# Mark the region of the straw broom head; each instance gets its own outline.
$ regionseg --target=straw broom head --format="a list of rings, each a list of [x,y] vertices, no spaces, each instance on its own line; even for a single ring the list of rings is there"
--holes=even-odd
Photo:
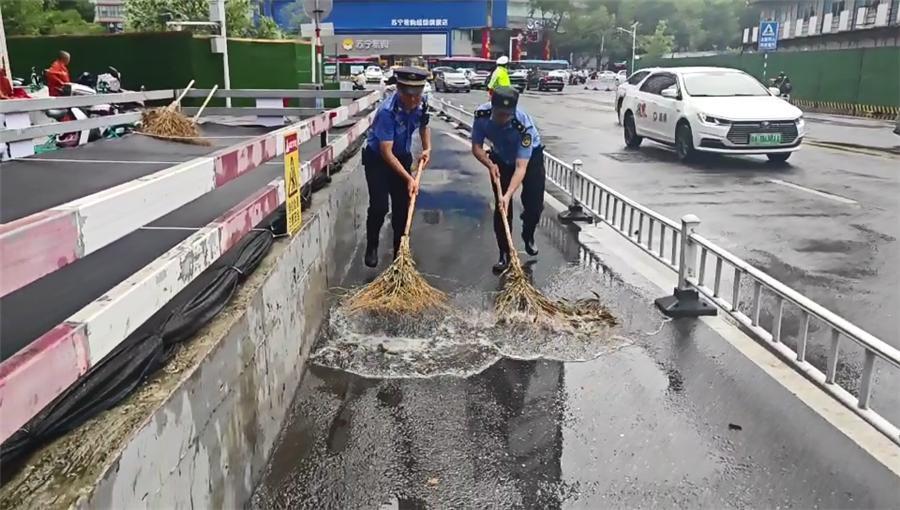
[[[409,236],[417,194],[410,199],[405,231],[396,257],[390,266],[373,281],[346,298],[343,304],[350,314],[365,311],[380,314],[419,314],[428,310],[445,309],[447,298],[445,294],[431,286],[417,270],[411,253]],[[417,185],[425,168],[421,160],[415,177]]]
[[[349,296],[344,302],[344,306],[350,313],[369,312],[380,314],[419,314],[428,310],[446,308],[446,295],[429,284],[417,270],[411,254],[409,236],[403,236],[397,256],[390,266],[373,281]]]
[[[584,299],[573,302],[551,300],[545,296],[530,282],[514,247],[505,208],[500,207],[500,212],[509,249],[510,259],[509,267],[503,274],[504,284],[495,301],[495,311],[502,320],[523,320],[531,322],[539,322],[573,328],[609,327],[617,324],[615,317],[600,303],[599,296],[589,299]],[[493,181],[497,194],[502,193],[499,181],[495,177]]]
[[[142,115],[142,133],[158,138],[177,141],[199,145],[211,145],[208,141],[202,138],[197,124],[191,119],[183,114],[180,109],[164,107],[144,111]]]

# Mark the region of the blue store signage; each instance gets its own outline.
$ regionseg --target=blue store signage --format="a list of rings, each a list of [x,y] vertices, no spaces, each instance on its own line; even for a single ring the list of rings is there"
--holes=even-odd
[[[337,32],[383,31],[442,32],[457,28],[477,28],[485,26],[487,21],[487,6],[491,3],[484,0],[448,0],[444,1],[424,0],[334,0],[333,10],[325,21],[333,23]],[[507,23],[507,0],[493,0],[493,27],[505,27]]]

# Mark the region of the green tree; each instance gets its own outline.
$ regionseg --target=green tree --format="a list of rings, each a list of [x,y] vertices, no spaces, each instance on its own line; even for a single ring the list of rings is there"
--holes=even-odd
[[[260,16],[257,26],[255,29],[255,37],[261,39],[280,39],[284,38],[284,34],[273,18],[266,16]]]
[[[646,56],[652,58],[659,57],[672,52],[675,37],[667,33],[667,23],[664,19],[657,23],[654,33],[649,35],[640,36],[639,46],[644,52]]]
[[[95,9],[91,0],[56,0],[56,8],[59,10],[73,10],[77,12],[83,20],[90,23],[94,21]]]
[[[8,35],[39,35],[41,27],[43,23],[43,4],[41,0],[0,0],[0,10],[2,10],[4,27]]]
[[[127,30],[144,31],[166,31],[166,21],[209,21],[209,0],[128,0],[125,5],[126,9],[126,26]],[[252,10],[249,0],[226,0],[225,4],[227,33],[229,37],[251,37],[254,33],[254,29],[251,16]],[[196,30],[207,34],[210,30]]]
[[[0,8],[3,12],[4,28],[9,35],[41,35],[82,34],[101,33],[105,31],[102,26],[86,21],[75,7],[64,10],[65,4],[61,2],[37,0],[0,0]]]

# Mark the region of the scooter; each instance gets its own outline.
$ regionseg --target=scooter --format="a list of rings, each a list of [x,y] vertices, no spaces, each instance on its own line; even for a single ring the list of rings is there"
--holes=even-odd
[[[366,79],[363,73],[359,73],[352,78],[352,84],[353,82],[352,90],[366,90]]]

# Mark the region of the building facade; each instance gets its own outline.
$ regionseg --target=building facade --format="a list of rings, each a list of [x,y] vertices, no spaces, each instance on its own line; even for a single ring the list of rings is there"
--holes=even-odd
[[[125,15],[125,0],[94,0],[94,22],[106,27],[110,32],[119,32],[124,29]]]
[[[751,0],[760,10],[760,21],[778,21],[778,48],[786,50],[813,50],[895,46],[900,46],[900,0]],[[743,43],[746,50],[755,50],[759,36],[759,26],[743,28]]]

